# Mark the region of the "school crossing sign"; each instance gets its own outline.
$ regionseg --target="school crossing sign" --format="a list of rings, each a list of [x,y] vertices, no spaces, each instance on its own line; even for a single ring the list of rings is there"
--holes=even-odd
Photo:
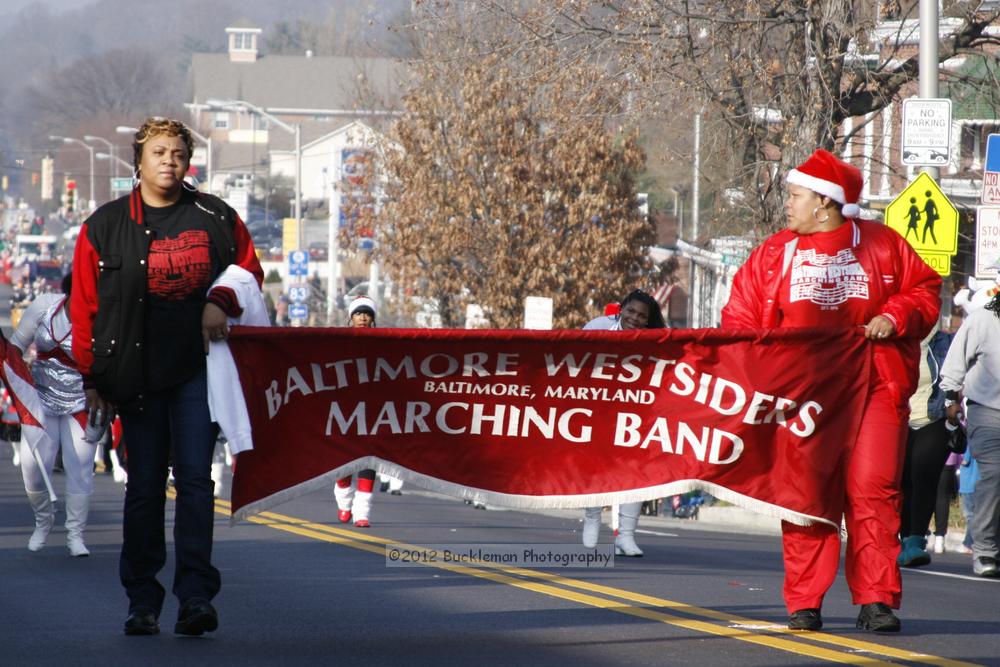
[[[885,223],[905,238],[930,267],[943,276],[950,275],[951,257],[957,253],[958,211],[942,192],[935,181],[926,173],[922,173],[885,209]]]

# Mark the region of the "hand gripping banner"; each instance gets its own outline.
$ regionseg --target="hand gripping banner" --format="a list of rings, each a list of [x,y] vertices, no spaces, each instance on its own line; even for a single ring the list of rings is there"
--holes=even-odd
[[[253,448],[238,454],[232,493],[234,521],[335,482],[339,478],[369,467],[446,494],[508,507],[555,508],[597,506],[650,499],[701,489],[723,500],[800,524],[822,521],[839,526],[843,493],[843,454],[856,437],[869,379],[870,347],[858,332],[827,330],[727,331],[717,330],[560,331],[235,328],[229,342],[250,419]]]

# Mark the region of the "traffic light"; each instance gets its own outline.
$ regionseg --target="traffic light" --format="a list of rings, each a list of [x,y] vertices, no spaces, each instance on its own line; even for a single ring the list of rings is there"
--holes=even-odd
[[[66,190],[66,208],[67,212],[72,212],[76,210],[76,182],[72,179],[67,179],[65,184]]]

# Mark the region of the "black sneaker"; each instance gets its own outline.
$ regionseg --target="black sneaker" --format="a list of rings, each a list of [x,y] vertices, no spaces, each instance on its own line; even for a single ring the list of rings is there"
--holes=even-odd
[[[808,608],[795,611],[790,616],[788,622],[788,628],[796,630],[818,630],[822,628],[823,623],[820,610],[815,608]]]
[[[880,602],[862,604],[856,624],[858,628],[876,632],[899,632],[901,628],[901,624],[898,618],[894,614],[889,606]]]
[[[156,612],[152,608],[146,607],[137,607],[130,610],[129,615],[124,624],[124,634],[132,636],[154,635],[159,633],[159,629]]]
[[[976,557],[973,561],[973,571],[975,575],[982,577],[996,577],[1000,572],[995,558],[986,556]]]
[[[193,598],[182,605],[174,631],[177,634],[193,636],[199,636],[207,632],[212,632],[218,628],[218,616],[216,611],[209,601],[201,598]]]

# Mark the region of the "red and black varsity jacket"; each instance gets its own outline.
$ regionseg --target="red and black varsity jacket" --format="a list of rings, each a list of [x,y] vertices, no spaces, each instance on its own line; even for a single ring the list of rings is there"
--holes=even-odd
[[[84,388],[96,388],[103,398],[121,407],[141,399],[144,381],[143,325],[146,309],[147,263],[152,233],[144,223],[140,191],[137,187],[128,195],[106,204],[87,219],[81,228],[74,253],[73,286],[70,302],[70,314],[73,330],[73,354],[84,380]],[[211,195],[197,193],[194,206],[205,216],[205,228],[223,268],[234,263],[253,273],[261,285],[263,273],[247,230],[237,213],[220,199]],[[234,295],[222,288],[215,288],[207,298],[232,316],[238,308]]]

